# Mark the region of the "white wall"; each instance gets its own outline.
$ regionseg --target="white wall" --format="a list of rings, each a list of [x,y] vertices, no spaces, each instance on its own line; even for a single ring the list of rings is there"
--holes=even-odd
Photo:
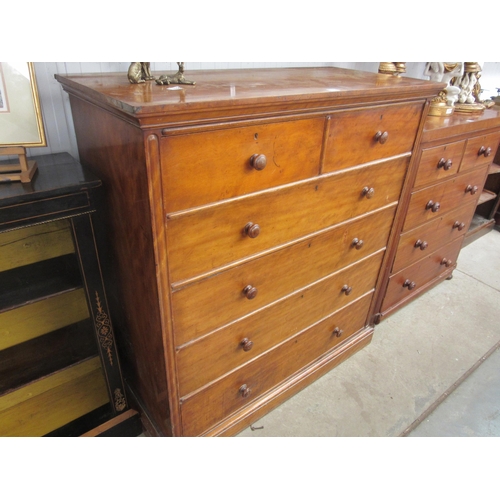
[[[54,78],[55,74],[77,73],[122,72],[126,74],[130,62],[35,62],[35,69],[47,140],[47,147],[41,148],[32,148],[27,152],[31,155],[37,155],[64,152],[68,152],[78,159],[77,147],[68,95],[63,91],[61,86]],[[186,66],[186,72],[205,69],[259,68],[266,67],[301,67],[332,66],[372,72],[378,72],[378,62],[188,62]],[[483,98],[488,98],[496,94],[496,87],[500,87],[500,63],[487,63],[483,64],[483,73],[481,79],[481,84],[484,91]],[[423,75],[426,62],[407,62],[407,67],[406,77],[426,79]],[[177,71],[177,63],[150,63],[154,73],[173,72]]]

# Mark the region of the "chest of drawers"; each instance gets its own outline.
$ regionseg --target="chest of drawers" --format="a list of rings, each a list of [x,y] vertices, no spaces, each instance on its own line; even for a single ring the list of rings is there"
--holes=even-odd
[[[500,114],[498,110],[486,110],[483,114],[476,116],[455,114],[450,117],[427,117],[420,145],[416,154],[418,164],[408,199],[405,203],[407,209],[394,250],[394,258],[388,279],[386,292],[381,305],[381,318],[385,317],[444,279],[449,278],[456,266],[456,262],[465,240],[471,238],[477,229],[472,221],[478,204],[482,202],[483,188],[500,141]]]
[[[120,337],[127,380],[153,434],[178,436],[233,435],[369,342],[373,331],[373,309],[394,221],[399,220],[399,199],[411,169],[412,151],[430,99],[438,93],[442,84],[330,68],[308,69],[196,72],[196,85],[178,90],[149,83],[131,86],[124,75],[55,76],[70,96],[81,161],[100,175],[107,191],[109,240],[111,251],[110,268],[117,287],[109,296]]]

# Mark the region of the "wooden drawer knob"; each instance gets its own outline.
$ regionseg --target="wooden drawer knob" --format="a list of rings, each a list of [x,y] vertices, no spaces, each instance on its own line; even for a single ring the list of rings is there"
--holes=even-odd
[[[251,300],[255,298],[258,292],[257,288],[254,287],[250,285],[248,285],[243,289],[243,293],[247,299]]]
[[[403,287],[409,288],[407,289],[410,290],[411,290],[415,288],[416,287],[416,283],[408,279],[403,283]]]
[[[427,202],[426,209],[427,210],[431,209],[430,210],[435,213],[436,212],[440,209],[440,203],[438,202],[434,202],[431,200]]]
[[[380,142],[378,143],[383,144],[387,141],[388,137],[388,133],[387,131],[381,132],[383,131],[378,131],[375,135],[375,141]]]
[[[364,241],[360,239],[356,238],[355,237],[352,241],[351,246],[358,250],[362,248],[364,244]]]
[[[340,338],[344,332],[343,331],[343,330],[338,327],[337,327],[333,330],[332,334],[338,338]]]
[[[465,189],[465,193],[470,193],[472,195],[476,194],[478,190],[478,186],[476,186],[468,185]]]
[[[251,393],[251,390],[247,385],[246,383],[239,388],[239,392],[243,398],[247,398]]]
[[[441,262],[441,265],[443,265],[448,268],[448,267],[452,266],[453,262],[451,260],[444,258],[443,258]]]
[[[419,239],[415,242],[414,247],[416,248],[420,248],[421,250],[425,250],[428,246],[428,242]]]
[[[465,224],[463,222],[455,221],[453,225],[454,230],[455,229],[458,229],[458,231],[462,231],[465,227]]]
[[[478,156],[484,155],[482,156],[487,157],[491,155],[492,151],[491,147],[487,147],[481,146],[478,152]]]
[[[345,294],[347,297],[352,291],[352,287],[351,287],[346,284],[342,287],[341,292]]]
[[[243,350],[247,352],[251,350],[253,346],[253,342],[248,339],[249,338],[244,338],[240,343],[241,347],[242,345]]]
[[[438,163],[437,168],[442,168],[446,171],[450,170],[452,166],[452,159],[445,160],[445,158],[441,158]]]
[[[251,167],[259,171],[263,170],[266,167],[267,163],[267,159],[265,155],[263,154],[255,154],[250,157],[250,163]]]
[[[244,234],[250,237],[251,238],[255,238],[259,236],[260,232],[260,226],[257,224],[252,223],[254,222],[250,222],[245,225],[244,230]]]
[[[369,199],[373,197],[375,192],[373,188],[368,187],[364,187],[362,191],[362,196],[364,196]]]

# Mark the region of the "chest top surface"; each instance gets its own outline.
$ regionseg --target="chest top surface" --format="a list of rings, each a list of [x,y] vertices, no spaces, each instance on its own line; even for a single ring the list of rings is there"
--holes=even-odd
[[[448,117],[441,117],[427,116],[424,127],[422,138],[422,143],[449,138],[475,132],[480,133],[500,126],[500,107],[495,106],[486,110],[482,114],[474,115],[455,113]]]
[[[277,111],[285,109],[322,107],[343,104],[352,105],[382,101],[432,97],[438,94],[444,84],[422,80],[336,68],[321,67],[317,68],[281,68],[240,70],[186,71],[186,76],[195,81],[196,85],[158,85],[153,81],[140,84],[130,84],[125,73],[110,73],[54,76],[67,92],[98,105],[138,120],[143,124],[160,115],[182,113],[234,114],[235,110],[240,110],[259,107]]]

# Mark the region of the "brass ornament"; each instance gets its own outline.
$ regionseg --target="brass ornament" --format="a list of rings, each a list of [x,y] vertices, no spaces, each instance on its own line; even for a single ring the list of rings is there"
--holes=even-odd
[[[129,67],[128,72],[128,79],[130,83],[137,84],[144,83],[147,81],[153,80],[156,78],[151,75],[150,68],[150,62],[132,62]]]
[[[406,73],[406,62],[380,62],[378,72],[382,74],[387,74],[395,76],[399,76],[403,73]]]
[[[126,407],[127,405],[125,397],[121,391],[119,387],[114,390],[114,405],[117,412],[123,411]]]
[[[179,84],[188,85],[195,85],[195,81],[186,80],[184,74],[184,62],[177,62],[179,68],[177,72],[173,75],[162,75],[154,81],[159,85]]]
[[[113,338],[111,324],[110,320],[103,307],[101,303],[100,298],[97,291],[95,293],[96,297],[96,301],[97,309],[98,313],[95,319],[97,329],[98,333],[98,338],[102,348],[106,351],[110,365],[113,366],[113,353],[112,355]]]

